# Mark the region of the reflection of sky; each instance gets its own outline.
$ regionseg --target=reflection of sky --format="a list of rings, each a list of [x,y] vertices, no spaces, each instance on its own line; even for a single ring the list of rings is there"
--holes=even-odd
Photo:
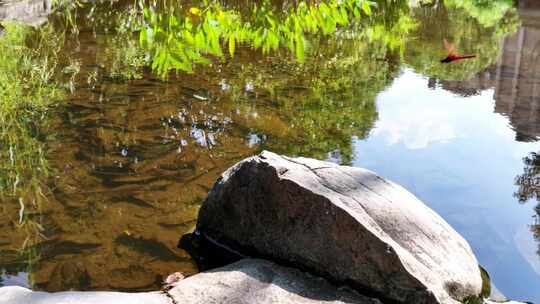
[[[24,272],[19,272],[15,275],[11,274],[9,275],[4,273],[0,274],[0,287],[3,286],[16,286],[29,287],[28,273]]]
[[[532,222],[533,204],[519,205],[513,195],[516,188],[513,177],[524,172],[522,158],[530,152],[540,150],[540,143],[521,143],[514,140],[515,135],[506,118],[494,112],[493,90],[485,91],[481,95],[464,98],[440,89],[433,90],[428,88],[426,79],[406,70],[389,89],[379,95],[377,101],[379,121],[368,139],[354,142],[355,156],[354,165],[368,168],[403,185],[438,212],[470,242],[480,262],[489,272],[495,284],[502,293],[511,298],[540,302],[540,257],[535,253],[537,246],[528,227]]]

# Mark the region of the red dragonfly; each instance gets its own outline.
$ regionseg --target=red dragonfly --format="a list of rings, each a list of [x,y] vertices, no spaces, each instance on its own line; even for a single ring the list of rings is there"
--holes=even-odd
[[[445,38],[444,40],[444,46],[448,53],[447,57],[441,60],[440,62],[443,63],[449,63],[455,61],[472,58],[476,58],[476,55],[458,55],[455,53],[455,49],[454,45],[450,44]]]

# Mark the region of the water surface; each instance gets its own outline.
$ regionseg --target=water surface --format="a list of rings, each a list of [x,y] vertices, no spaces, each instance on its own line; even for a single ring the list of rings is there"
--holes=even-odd
[[[59,8],[38,28],[62,41],[55,54],[57,77],[50,80],[62,88],[62,95],[40,120],[34,120],[30,128],[12,132],[29,135],[25,144],[2,138],[2,185],[6,186],[0,211],[0,284],[29,286],[42,290],[148,290],[159,288],[162,278],[173,271],[196,273],[198,269],[188,253],[176,247],[180,236],[193,230],[199,206],[219,174],[237,161],[266,149],[289,155],[307,156],[370,169],[405,186],[444,218],[470,242],[481,264],[488,270],[498,291],[511,298],[540,302],[540,268],[537,195],[538,158],[531,153],[540,151],[539,71],[540,7],[527,0],[514,5],[502,0],[498,5],[478,8],[469,1],[432,1],[431,5],[410,4],[406,1],[380,2],[371,15],[349,20],[326,33],[308,34],[276,46],[249,40],[236,42],[232,51],[230,41],[221,39],[222,55],[209,46],[180,48],[190,43],[170,45],[155,32],[170,34],[158,20],[168,12],[198,20],[197,2],[173,7],[162,4],[144,7],[158,15],[145,14],[130,1]],[[442,65],[444,37],[457,45],[461,53],[477,53],[478,59]],[[241,1],[222,6],[223,16],[251,14]],[[278,21],[285,22],[279,12],[295,9],[291,3],[275,1],[271,6]],[[189,54],[174,61],[157,63],[161,52]],[[30,48],[37,49],[40,42],[29,39]],[[154,39],[147,41],[150,28]],[[21,169],[19,163],[33,165]]]

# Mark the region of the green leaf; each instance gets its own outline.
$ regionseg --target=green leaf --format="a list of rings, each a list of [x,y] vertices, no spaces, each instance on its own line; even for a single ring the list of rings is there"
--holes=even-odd
[[[298,62],[303,63],[305,59],[305,51],[304,38],[301,36],[297,36],[295,40],[295,54],[298,61]]]
[[[229,53],[231,57],[234,57],[235,49],[235,39],[233,35],[231,35],[230,34],[228,43],[229,49]]]
[[[371,11],[371,7],[369,1],[365,0],[362,0],[362,9],[365,14],[369,16],[370,16],[372,12]]]

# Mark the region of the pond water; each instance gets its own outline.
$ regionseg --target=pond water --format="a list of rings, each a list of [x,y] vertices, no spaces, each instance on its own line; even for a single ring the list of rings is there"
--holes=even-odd
[[[289,155],[306,156],[371,169],[405,187],[438,212],[469,241],[481,264],[489,271],[496,290],[510,298],[540,302],[540,185],[540,142],[540,6],[532,1],[431,1],[383,1],[355,13],[351,7],[332,9],[310,26],[301,9],[286,1],[263,2],[255,10],[253,2],[229,1],[204,7],[198,1],[162,2],[124,1],[59,6],[41,13],[35,29],[6,22],[0,38],[0,76],[25,85],[1,86],[6,100],[30,100],[19,107],[3,107],[0,160],[0,284],[28,286],[41,290],[149,290],[159,288],[163,277],[174,271],[196,274],[198,268],[188,253],[177,247],[180,236],[193,230],[198,209],[219,174],[239,160],[266,149]],[[442,65],[444,38],[455,44],[459,52],[477,54],[476,58]],[[300,31],[293,18],[314,29]],[[32,69],[24,70],[24,62],[32,63]]]

